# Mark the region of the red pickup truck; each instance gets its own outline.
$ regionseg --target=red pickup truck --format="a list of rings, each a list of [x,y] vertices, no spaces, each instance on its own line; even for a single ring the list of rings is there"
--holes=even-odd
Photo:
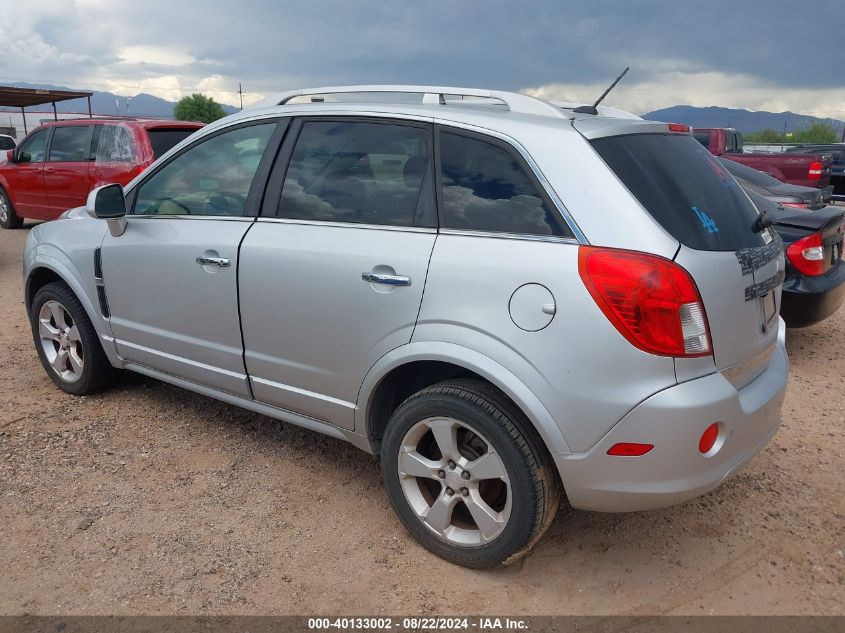
[[[819,153],[803,154],[742,153],[743,141],[741,133],[731,128],[693,128],[693,137],[713,154],[753,168],[770,175],[785,183],[825,189],[830,185],[832,155]]]
[[[200,128],[204,124],[179,121],[108,119],[79,119],[46,124],[35,129],[13,149],[1,154],[5,162],[0,161],[0,228],[19,228],[24,218],[52,220],[68,209],[84,205],[89,191],[103,184],[117,183],[125,185],[171,147]]]

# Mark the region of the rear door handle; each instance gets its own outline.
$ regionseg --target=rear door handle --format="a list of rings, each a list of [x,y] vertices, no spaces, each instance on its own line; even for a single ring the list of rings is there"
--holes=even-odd
[[[204,266],[217,266],[222,268],[230,266],[230,258],[219,257],[200,256],[196,258],[196,262]]]
[[[411,278],[407,276],[386,274],[370,272],[363,272],[361,275],[362,279],[367,282],[395,286],[411,286]]]

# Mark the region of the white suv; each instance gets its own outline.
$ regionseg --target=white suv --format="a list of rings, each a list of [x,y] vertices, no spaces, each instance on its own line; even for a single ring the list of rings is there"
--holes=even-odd
[[[782,243],[734,180],[682,127],[647,121],[609,108],[587,113],[517,94],[453,88],[367,86],[297,91],[214,123],[175,147],[123,189],[113,184],[93,191],[85,208],[31,230],[25,252],[26,301],[38,353],[52,381],[68,393],[83,394],[111,383],[119,369],[128,369],[333,436],[381,456],[385,486],[401,520],[426,548],[459,564],[478,567],[511,561],[525,553],[551,523],[564,490],[572,507],[604,511],[640,510],[678,502],[713,488],[759,451],[777,430],[788,367],[778,310],[783,273]]]

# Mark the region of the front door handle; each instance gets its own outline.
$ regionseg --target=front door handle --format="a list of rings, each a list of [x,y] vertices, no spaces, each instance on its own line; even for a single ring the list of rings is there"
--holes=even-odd
[[[407,276],[369,272],[365,272],[361,274],[363,280],[368,282],[393,286],[411,286],[411,278]]]
[[[230,258],[219,257],[200,256],[196,258],[196,262],[204,266],[217,266],[222,268],[230,266]]]

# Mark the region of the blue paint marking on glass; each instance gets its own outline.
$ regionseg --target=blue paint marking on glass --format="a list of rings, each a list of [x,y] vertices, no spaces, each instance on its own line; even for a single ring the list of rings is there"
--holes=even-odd
[[[715,221],[705,213],[699,210],[696,206],[691,207],[691,208],[698,218],[704,228],[707,229],[708,233],[718,233],[719,229]]]

